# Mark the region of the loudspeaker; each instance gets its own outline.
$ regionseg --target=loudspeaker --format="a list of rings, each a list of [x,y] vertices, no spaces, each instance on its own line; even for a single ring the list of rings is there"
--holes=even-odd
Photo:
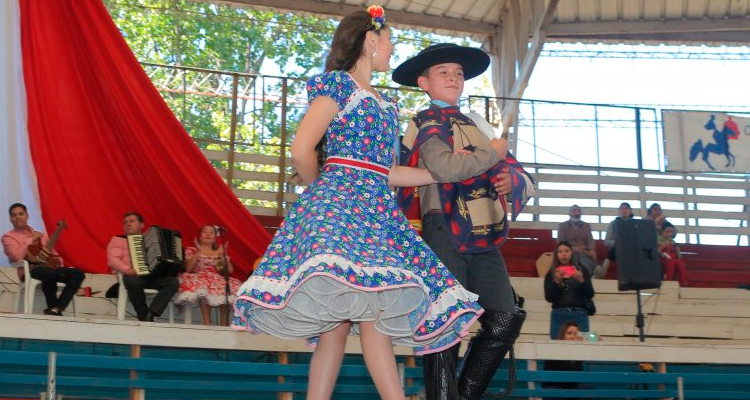
[[[631,218],[616,224],[617,236],[615,247],[616,251],[618,283],[618,290],[622,291],[629,290],[658,288],[661,286],[662,272],[654,222],[648,219],[635,219]]]

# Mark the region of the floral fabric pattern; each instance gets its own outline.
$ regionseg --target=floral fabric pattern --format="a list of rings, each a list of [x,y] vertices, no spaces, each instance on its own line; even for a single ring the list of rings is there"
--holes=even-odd
[[[220,271],[223,261],[221,256],[214,256],[198,255],[198,259],[194,268],[191,272],[182,272],[178,277],[180,284],[178,291],[174,300],[174,304],[185,306],[191,304],[197,305],[198,301],[204,301],[209,305],[213,307],[225,304],[226,298],[225,294],[226,282],[224,277]],[[229,277],[229,284],[230,288],[229,295],[229,299],[230,305],[236,298],[235,294],[242,283],[235,278]],[[195,248],[189,247],[184,254],[186,259],[194,257],[197,252]]]
[[[275,334],[284,337],[302,337],[312,339],[331,328],[338,318],[350,319],[355,325],[361,321],[376,321],[379,330],[392,336],[394,343],[417,347],[417,353],[434,352],[458,342],[482,311],[476,301],[477,297],[463,288],[412,228],[398,206],[385,176],[370,170],[338,164],[327,164],[318,179],[304,192],[290,209],[256,270],[238,291],[233,326],[238,329]],[[308,83],[310,103],[320,96],[326,96],[336,101],[340,111],[327,130],[327,155],[371,162],[390,169],[394,158],[394,143],[398,129],[398,110],[394,102],[381,93],[377,95],[360,88],[346,71],[334,71],[313,77]],[[322,278],[342,289],[342,296],[358,293],[372,301],[360,307],[355,299],[341,318],[334,301],[317,294],[315,280]],[[268,324],[284,324],[291,319],[300,332],[290,335],[290,329]],[[295,296],[305,300],[295,304]],[[309,321],[299,322],[310,314]]]

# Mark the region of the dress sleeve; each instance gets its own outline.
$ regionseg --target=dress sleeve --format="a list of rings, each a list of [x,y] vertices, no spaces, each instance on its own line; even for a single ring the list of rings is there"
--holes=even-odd
[[[184,259],[187,260],[195,256],[197,252],[197,249],[194,247],[189,247],[185,249]]]
[[[345,72],[339,71],[331,71],[311,77],[307,84],[308,98],[309,103],[311,103],[320,96],[325,96],[335,100],[340,110],[344,108],[347,96],[344,86],[345,85],[344,76]]]

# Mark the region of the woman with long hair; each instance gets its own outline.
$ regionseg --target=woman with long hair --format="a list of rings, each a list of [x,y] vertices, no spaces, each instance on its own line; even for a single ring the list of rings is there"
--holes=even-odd
[[[584,332],[589,330],[589,317],[586,302],[595,296],[590,273],[576,262],[571,244],[561,240],[555,249],[551,266],[545,277],[544,286],[546,300],[552,304],[552,309],[550,321],[550,338],[556,338],[560,328],[566,321],[575,321]]]

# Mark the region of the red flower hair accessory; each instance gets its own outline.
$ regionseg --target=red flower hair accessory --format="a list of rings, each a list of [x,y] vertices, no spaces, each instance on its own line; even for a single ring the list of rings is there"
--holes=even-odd
[[[385,19],[384,10],[382,6],[376,5],[371,5],[366,9],[368,13],[371,17],[371,24],[375,31],[379,31],[386,23]]]

